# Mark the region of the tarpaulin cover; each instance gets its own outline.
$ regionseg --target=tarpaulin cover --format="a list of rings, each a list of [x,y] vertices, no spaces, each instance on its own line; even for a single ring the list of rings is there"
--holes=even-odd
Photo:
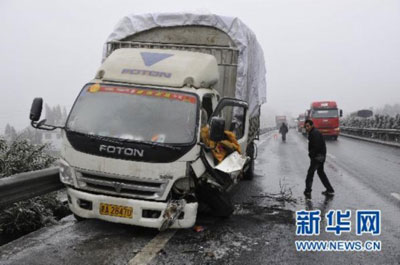
[[[133,14],[126,16],[119,21],[112,33],[108,37],[106,42],[121,40],[131,35],[157,27],[165,27],[194,25],[209,26],[214,27],[228,34],[234,42],[239,50],[235,97],[249,102],[249,109],[251,116],[258,115],[258,107],[262,104],[266,102],[266,70],[262,48],[258,42],[255,35],[239,18],[222,16],[211,14],[177,13],[149,13],[147,14]],[[104,45],[103,60],[106,58],[106,45]]]

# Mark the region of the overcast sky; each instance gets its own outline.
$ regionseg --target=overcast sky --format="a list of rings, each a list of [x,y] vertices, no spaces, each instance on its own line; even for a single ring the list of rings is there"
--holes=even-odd
[[[289,113],[295,116],[302,112],[315,100],[336,100],[345,113],[368,107],[378,107],[387,104],[400,103],[400,0],[263,0],[255,1],[223,0],[176,0],[138,1],[130,0],[94,1],[74,0],[62,1],[52,0],[44,1],[0,0],[0,7],[0,90],[0,132],[4,132],[5,124],[10,123],[20,130],[29,124],[28,116],[32,99],[40,95],[50,106],[58,104],[70,107],[82,86],[93,78],[100,64],[103,44],[117,22],[126,14],[171,11],[209,12],[229,16],[237,16],[254,31],[263,48],[267,67],[267,103],[263,109],[265,119],[276,114]]]

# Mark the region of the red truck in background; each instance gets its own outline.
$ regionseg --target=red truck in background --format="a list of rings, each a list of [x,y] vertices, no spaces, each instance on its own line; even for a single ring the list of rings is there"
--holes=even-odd
[[[343,113],[342,110],[339,110],[335,101],[317,101],[311,103],[311,107],[307,112],[307,119],[311,119],[313,122],[315,127],[325,136],[333,138],[336,141],[340,133],[339,122],[339,117],[342,117]]]
[[[297,119],[297,128],[298,132],[300,132],[304,134],[306,133],[304,126],[304,124],[306,116],[305,114],[299,114],[298,118]]]
[[[275,119],[276,124],[276,128],[279,129],[281,127],[282,123],[285,123],[287,126],[288,124],[286,116],[276,116]]]

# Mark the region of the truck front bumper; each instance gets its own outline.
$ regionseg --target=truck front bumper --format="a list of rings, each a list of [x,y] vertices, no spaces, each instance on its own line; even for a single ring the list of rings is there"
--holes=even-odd
[[[163,215],[167,206],[167,202],[160,202],[148,201],[114,197],[105,195],[98,195],[76,190],[69,187],[67,187],[69,206],[72,212],[77,215],[84,218],[90,218],[99,219],[111,222],[120,223],[155,228],[160,228],[163,222]],[[171,228],[188,228],[193,226],[195,222],[197,213],[198,203],[194,202],[195,203],[186,203],[183,212],[183,217],[177,218]],[[100,214],[100,203],[104,203],[109,204],[129,207],[133,208],[132,218],[124,218]],[[143,217],[143,213],[146,211],[162,212],[157,218]]]
[[[338,129],[318,129],[321,133],[322,135],[327,136],[339,136],[340,132],[340,130]]]

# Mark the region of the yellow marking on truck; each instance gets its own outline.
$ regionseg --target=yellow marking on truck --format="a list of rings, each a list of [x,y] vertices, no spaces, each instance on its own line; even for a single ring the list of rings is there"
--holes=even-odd
[[[90,86],[88,90],[89,92],[94,93],[99,91],[100,90],[100,86],[99,84],[95,84],[91,86]]]

